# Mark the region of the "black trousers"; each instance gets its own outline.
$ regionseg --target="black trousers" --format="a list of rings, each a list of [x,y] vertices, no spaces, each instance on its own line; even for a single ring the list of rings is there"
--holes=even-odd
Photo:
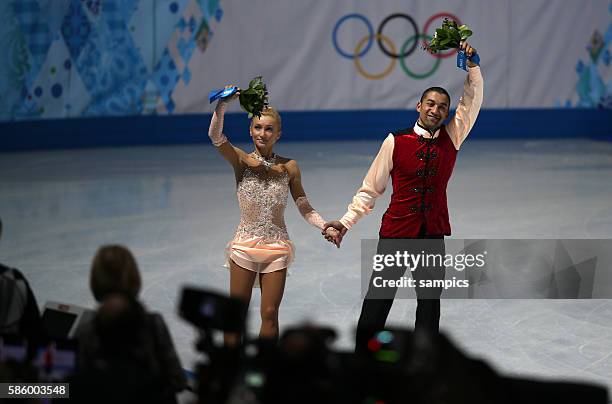
[[[386,280],[398,280],[406,273],[406,267],[387,267],[381,271],[373,273],[370,279],[368,291],[364,300],[357,328],[357,341],[361,341],[362,333],[384,328],[390,310],[398,288],[386,288],[384,298],[372,298],[380,295],[380,290],[374,286],[374,277],[381,277]],[[439,334],[440,304],[440,298],[443,288],[423,288],[416,286],[417,301],[415,330],[422,330],[435,334]],[[380,239],[377,248],[377,254],[394,254],[398,250],[416,254],[422,253],[429,254],[440,254],[444,258],[445,248],[443,236],[427,236],[425,228],[422,228],[417,239],[426,240],[426,251],[423,250],[423,244],[416,246],[407,240]],[[437,279],[444,279],[445,271],[442,261],[442,266],[434,267],[417,267],[411,274],[412,278],[419,284],[420,280]]]

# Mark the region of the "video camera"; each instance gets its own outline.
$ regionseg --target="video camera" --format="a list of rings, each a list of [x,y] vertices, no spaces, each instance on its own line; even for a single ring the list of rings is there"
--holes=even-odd
[[[199,364],[197,370],[199,402],[214,403],[290,403],[294,404],[405,403],[425,404],[434,402],[479,404],[484,403],[568,403],[578,402],[607,403],[607,392],[605,388],[587,384],[536,381],[501,376],[485,362],[465,355],[444,335],[399,328],[361,329],[357,336],[355,351],[340,351],[330,347],[337,334],[330,328],[307,325],[285,330],[279,341],[251,340],[243,338],[240,344],[232,348],[215,346],[207,337],[207,343],[198,345],[209,357],[209,364]],[[213,330],[245,334],[246,304],[239,300],[201,289],[185,288],[181,294],[180,315],[208,336]]]

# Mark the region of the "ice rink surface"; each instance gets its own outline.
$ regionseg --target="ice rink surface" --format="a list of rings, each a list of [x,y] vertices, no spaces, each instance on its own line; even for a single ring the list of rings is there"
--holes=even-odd
[[[233,171],[210,145],[196,145],[36,152],[0,153],[0,215],[4,223],[4,235],[0,245],[0,262],[20,269],[28,278],[40,305],[51,300],[95,308],[88,284],[89,266],[98,246],[115,242],[129,247],[136,256],[143,276],[142,298],[149,309],[164,314],[185,368],[192,368],[198,357],[194,349],[195,331],[175,314],[181,286],[189,284],[224,292],[228,289],[229,275],[223,265],[223,251],[239,221]],[[454,238],[612,238],[612,143],[573,139],[533,140],[468,140],[461,149],[447,192]],[[504,374],[597,382],[612,387],[612,300],[442,300],[441,327],[465,352],[488,361]],[[285,220],[297,253],[286,287],[280,314],[281,330],[306,322],[332,326],[338,331],[337,349],[353,349],[353,330],[360,312],[360,239],[377,239],[379,224],[390,197],[390,185],[372,213],[348,233],[340,251],[324,240],[318,231],[303,220],[290,199]],[[383,140],[379,141],[278,143],[276,153],[296,159],[301,167],[303,183],[311,204],[328,220],[342,216]],[[387,324],[412,327],[416,301],[396,299]],[[255,290],[249,313],[249,331],[254,337],[259,331],[259,291]],[[250,152],[252,145],[238,144]]]

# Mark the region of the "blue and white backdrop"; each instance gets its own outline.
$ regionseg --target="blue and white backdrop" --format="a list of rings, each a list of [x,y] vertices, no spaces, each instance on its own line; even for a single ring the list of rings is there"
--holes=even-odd
[[[103,117],[208,113],[212,110],[206,99],[209,90],[231,82],[246,87],[250,78],[261,74],[268,84],[272,104],[283,111],[394,110],[414,107],[423,88],[433,85],[445,86],[457,102],[464,77],[455,66],[454,55],[445,53],[435,57],[423,51],[422,45],[447,16],[469,25],[475,33],[470,42],[480,51],[486,84],[484,109],[582,108],[599,109],[608,117],[612,104],[612,3],[608,0],[577,1],[569,0],[469,0],[411,1],[389,0],[382,2],[355,1],[277,0],[9,0],[0,2],[0,121],[11,122],[58,118]]]

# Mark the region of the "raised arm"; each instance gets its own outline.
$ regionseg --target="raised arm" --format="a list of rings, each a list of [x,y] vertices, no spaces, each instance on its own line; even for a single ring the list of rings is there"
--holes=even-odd
[[[454,116],[446,127],[447,131],[453,142],[456,149],[458,150],[472,128],[479,113],[483,100],[483,92],[484,86],[482,77],[480,67],[472,62],[468,60],[468,74],[464,83],[464,91],[458,105]],[[468,48],[466,52],[469,56],[477,52],[466,43],[462,43],[462,48]]]
[[[236,171],[240,166],[243,158],[246,154],[240,149],[232,145],[228,140],[223,131],[224,116],[228,103],[237,97],[236,95],[227,99],[220,99],[217,104],[210,123],[208,135],[213,145],[217,148],[220,153],[233,167]]]

